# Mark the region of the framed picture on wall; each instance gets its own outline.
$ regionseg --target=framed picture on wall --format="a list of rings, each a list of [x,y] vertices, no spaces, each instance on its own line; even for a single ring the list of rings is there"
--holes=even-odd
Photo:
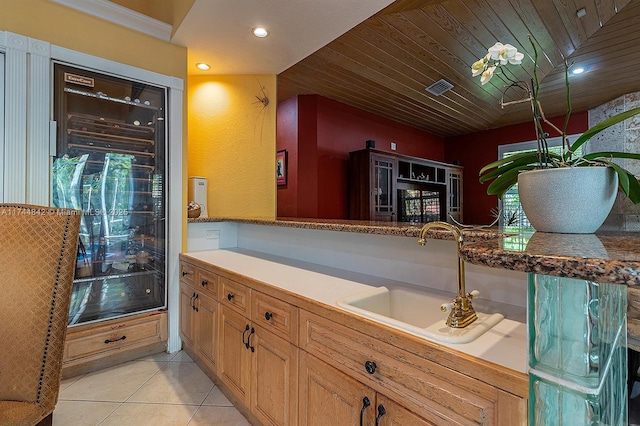
[[[278,186],[283,186],[287,185],[287,150],[281,150],[277,151],[276,158],[276,181]]]

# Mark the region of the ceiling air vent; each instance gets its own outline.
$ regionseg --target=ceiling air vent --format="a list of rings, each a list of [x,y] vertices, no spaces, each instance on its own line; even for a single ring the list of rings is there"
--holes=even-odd
[[[436,96],[439,96],[448,91],[452,89],[454,86],[450,83],[443,79],[440,80],[434,83],[425,89],[428,92]]]

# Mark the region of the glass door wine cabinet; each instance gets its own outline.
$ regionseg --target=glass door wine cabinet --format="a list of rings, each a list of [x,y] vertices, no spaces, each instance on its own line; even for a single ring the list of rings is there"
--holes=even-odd
[[[57,126],[57,151],[53,162],[52,185],[52,202],[55,206],[82,210],[83,214],[75,278],[69,320],[70,325],[97,321],[166,307],[165,252],[165,177],[166,165],[165,144],[166,124],[164,115],[166,92],[164,88],[58,64],[54,64],[54,113]]]

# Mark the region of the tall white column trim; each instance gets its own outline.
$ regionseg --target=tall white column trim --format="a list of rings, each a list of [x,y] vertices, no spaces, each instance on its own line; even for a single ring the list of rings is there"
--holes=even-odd
[[[179,307],[180,292],[179,287],[179,261],[178,257],[181,251],[182,232],[185,210],[183,202],[183,188],[182,123],[183,83],[181,79],[172,78],[172,86],[179,86],[180,88],[170,89],[168,95],[169,126],[168,133],[168,157],[170,161],[168,167],[169,185],[166,196],[168,201],[167,222],[168,226],[167,235],[167,283],[168,289],[167,293],[168,313],[168,337],[167,352],[174,352],[181,349],[181,340],[179,336],[179,320],[180,316]]]
[[[39,205],[50,205],[50,178],[51,163],[50,150],[50,98],[52,91],[51,83],[50,44],[39,40],[29,39],[29,62],[28,99],[27,170],[28,176],[27,180],[26,197],[28,203]]]
[[[17,34],[6,32],[5,73],[5,108],[4,159],[3,175],[4,185],[4,202],[26,203],[27,125],[27,82],[28,70],[27,66],[28,38]]]

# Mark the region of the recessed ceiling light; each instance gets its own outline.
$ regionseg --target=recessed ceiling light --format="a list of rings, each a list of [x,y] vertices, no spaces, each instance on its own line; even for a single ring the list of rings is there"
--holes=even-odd
[[[256,27],[252,29],[253,34],[257,37],[262,38],[266,37],[270,34],[269,33],[265,28],[261,27]]]
[[[205,71],[210,69],[210,66],[208,64],[204,63],[197,63],[196,66],[199,69]]]
[[[581,74],[585,72],[585,68],[583,67],[577,67],[572,70],[572,74],[576,75]]]

